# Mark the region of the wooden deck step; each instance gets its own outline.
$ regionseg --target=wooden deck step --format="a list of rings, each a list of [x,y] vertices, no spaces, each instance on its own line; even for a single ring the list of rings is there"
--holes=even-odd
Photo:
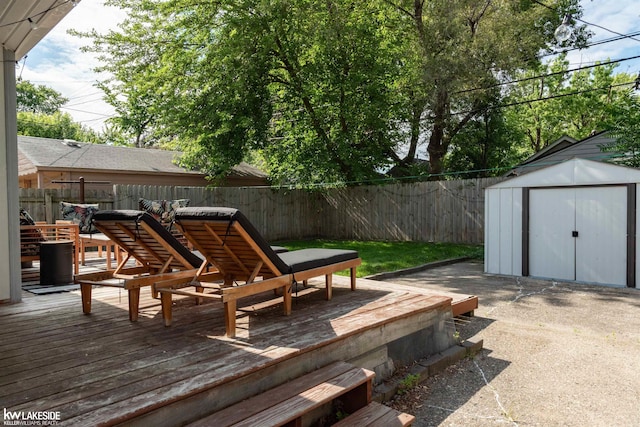
[[[409,426],[415,421],[415,417],[409,414],[403,413],[387,406],[376,402],[371,402],[365,407],[359,410],[333,425],[333,427],[349,427],[356,426],[379,427],[402,427]]]
[[[221,426],[289,426],[300,425],[303,416],[311,411],[337,399],[341,400],[342,408],[348,412],[355,412],[371,402],[373,372],[344,362],[335,362],[327,366],[228,407],[205,418],[188,425],[190,427]]]

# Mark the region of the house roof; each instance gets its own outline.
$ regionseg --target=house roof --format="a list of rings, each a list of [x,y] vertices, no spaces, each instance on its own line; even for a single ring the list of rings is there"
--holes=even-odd
[[[564,136],[544,149],[530,157],[512,170],[508,175],[520,175],[528,173],[547,166],[557,164],[573,158],[579,158],[597,161],[605,161],[617,157],[619,153],[602,151],[601,147],[616,141],[609,137],[607,132],[603,131],[590,136],[579,141],[569,137]]]
[[[37,169],[67,169],[133,172],[147,173],[205,175],[199,171],[191,171],[175,164],[175,162],[182,154],[181,152],[155,149],[147,149],[84,143],[72,141],[28,136],[18,136],[18,152],[27,159]],[[266,178],[266,174],[258,169],[244,162],[233,168],[231,175],[236,176],[246,176]],[[18,171],[21,176],[34,171],[30,168]]]
[[[640,183],[640,170],[633,168],[579,158],[573,158],[558,164],[545,167],[520,176],[512,178],[488,187],[489,189],[508,188],[565,186]]]

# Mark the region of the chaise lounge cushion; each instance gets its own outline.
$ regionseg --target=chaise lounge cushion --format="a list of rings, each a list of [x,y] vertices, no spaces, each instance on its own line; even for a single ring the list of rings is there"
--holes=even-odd
[[[358,252],[353,250],[327,249],[311,248],[292,251],[278,254],[280,258],[289,268],[289,272],[294,273],[311,269],[325,266],[358,258]]]
[[[233,208],[217,207],[192,207],[190,208],[181,208],[176,211],[176,221],[179,225],[181,220],[224,221],[232,222],[237,221],[278,269],[282,273],[294,273],[358,258],[358,252],[351,250],[329,249],[305,249],[287,252],[276,253],[252,224],[239,210]]]
[[[160,223],[150,214],[144,211],[128,210],[113,210],[111,211],[99,211],[94,214],[93,218],[93,222],[98,224],[102,221],[109,221],[128,222],[136,225],[143,222],[151,228],[161,238],[170,245],[195,268],[199,268],[204,260],[198,256],[183,245]]]

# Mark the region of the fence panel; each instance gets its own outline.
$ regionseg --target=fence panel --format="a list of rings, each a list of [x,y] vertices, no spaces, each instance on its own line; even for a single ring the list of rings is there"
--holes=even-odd
[[[503,178],[484,178],[469,180],[440,181],[374,186],[363,186],[324,192],[326,210],[322,216],[322,235],[329,238],[365,240],[424,241],[480,244],[484,239],[484,188],[503,180]]]
[[[19,202],[21,207],[28,211],[31,216],[37,221],[45,221],[48,223],[52,223],[61,218],[60,202],[78,203],[80,199],[80,192],[76,189],[49,189],[21,188],[19,191]],[[87,190],[85,193],[85,203],[90,204],[98,204],[99,209],[104,210],[113,209],[114,201],[112,190]]]
[[[98,203],[100,209],[139,209],[139,198],[161,200],[190,199],[190,206],[226,206],[238,208],[250,219],[269,241],[276,241],[311,238],[370,240],[447,242],[481,244],[484,239],[484,188],[503,180],[503,178],[484,178],[468,180],[442,181],[364,186],[325,190],[321,192],[309,192],[302,190],[279,190],[267,188],[227,187],[168,187],[141,185],[114,185],[112,191],[92,191],[85,194],[86,203]],[[76,202],[80,194],[75,190],[58,190],[20,189],[20,203],[36,220],[52,222],[60,218],[59,201]]]

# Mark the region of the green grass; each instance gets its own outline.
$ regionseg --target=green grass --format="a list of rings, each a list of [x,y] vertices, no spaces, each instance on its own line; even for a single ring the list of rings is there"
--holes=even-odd
[[[483,247],[478,245],[451,244],[445,243],[400,242],[356,241],[309,240],[289,241],[275,243],[291,250],[310,248],[323,248],[350,249],[358,251],[363,263],[357,270],[357,277],[363,277],[384,272],[389,272],[414,267],[436,261],[466,256],[478,259],[483,259]],[[337,273],[343,275],[348,275],[348,271]]]

